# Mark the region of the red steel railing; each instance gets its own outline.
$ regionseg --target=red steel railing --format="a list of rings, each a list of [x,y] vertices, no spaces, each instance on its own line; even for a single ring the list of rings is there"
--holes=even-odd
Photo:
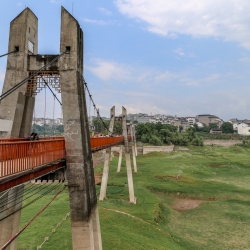
[[[31,141],[25,138],[0,139],[0,177],[8,176],[14,174],[27,170],[56,161],[60,159],[65,158],[65,142],[64,137],[53,137],[51,138],[44,138],[37,140]],[[123,135],[118,137],[94,137],[90,138],[92,153],[115,145],[121,144],[124,140]],[[130,140],[130,135],[128,139]]]
[[[120,137],[91,137],[90,140],[92,152],[94,152],[100,150],[116,145],[120,144],[124,141],[124,137],[122,136],[118,136]]]
[[[63,138],[59,139],[32,141],[18,141],[0,142],[0,178],[6,176],[21,172],[27,170],[32,169],[38,166],[44,165],[62,158],[65,158],[65,142]]]

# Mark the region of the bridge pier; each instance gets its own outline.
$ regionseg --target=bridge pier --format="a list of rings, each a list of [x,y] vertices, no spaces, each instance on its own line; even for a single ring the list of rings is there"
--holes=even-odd
[[[100,227],[97,206],[97,202],[93,166],[92,154],[90,144],[90,139],[83,78],[83,33],[78,23],[72,15],[62,7],[61,18],[61,32],[60,53],[64,52],[67,46],[71,53],[60,58],[59,63],[63,114],[67,169],[66,173],[67,177],[70,203],[73,250],[78,250],[82,249],[91,250],[102,249]]]
[[[101,185],[100,192],[99,200],[103,201],[106,196],[106,192],[108,180],[109,167],[111,158],[111,147],[106,149],[105,159],[103,172]],[[115,107],[113,106],[110,111],[110,119],[109,130],[109,134],[110,136],[113,132],[114,123],[115,119]]]
[[[133,180],[131,164],[130,154],[128,138],[128,134],[126,120],[127,116],[126,114],[126,110],[123,106],[122,109],[122,126],[124,139],[125,153],[126,166],[128,183],[129,191],[129,197],[130,203],[136,203],[136,199],[134,195],[134,191]]]
[[[118,164],[117,172],[120,172],[121,168],[122,158],[123,149],[123,145],[120,145],[119,155]]]
[[[135,143],[135,137],[133,129],[133,126],[131,122],[130,124],[130,128],[131,142],[130,141],[131,147],[133,160],[134,172],[137,172],[137,167],[136,158]]]
[[[28,73],[27,69],[28,65],[27,59],[29,54],[37,54],[38,34],[38,19],[30,9],[26,8],[14,19],[10,22],[10,29],[8,51],[13,51],[17,46],[19,51],[8,55],[7,62],[6,73],[2,92],[4,93],[23,80],[28,77]],[[0,138],[22,137],[30,135],[35,98],[25,95],[26,85],[23,85],[0,102]],[[0,215],[0,219],[14,212],[14,214],[5,219],[0,222],[0,246],[4,245],[10,238],[18,232],[19,227],[21,211],[15,212],[22,207],[24,185],[20,185],[9,190],[3,198],[3,203],[4,209]],[[15,250],[17,247],[17,238],[10,245],[7,249]]]

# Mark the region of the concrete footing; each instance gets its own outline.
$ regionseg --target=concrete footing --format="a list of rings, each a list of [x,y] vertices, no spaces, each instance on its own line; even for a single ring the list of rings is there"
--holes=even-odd
[[[95,207],[92,212],[88,222],[73,222],[71,223],[72,235],[73,249],[76,250],[102,250],[102,243],[100,225],[99,216],[97,207]]]
[[[100,222],[99,218],[98,207],[97,207],[93,210],[92,215],[92,223],[93,229],[94,245],[94,249],[97,250],[102,250],[102,242],[100,226]]]

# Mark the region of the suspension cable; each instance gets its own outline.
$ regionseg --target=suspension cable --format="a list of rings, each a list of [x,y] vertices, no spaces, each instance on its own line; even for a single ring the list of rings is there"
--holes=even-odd
[[[55,98],[54,96],[53,109],[53,119],[52,128],[53,132],[52,130],[53,138],[55,135],[55,131],[54,124],[54,120],[55,106]]]
[[[91,94],[89,90],[88,86],[85,80],[84,79],[83,77],[82,80],[83,78],[83,83],[86,87],[87,92],[88,92],[89,97],[92,102],[94,109],[95,111],[96,109],[97,115],[100,119],[102,123],[106,129],[110,134],[113,134],[113,132],[112,132],[108,129],[101,116],[100,117],[99,109],[97,109]]]
[[[48,187],[48,186],[52,184],[52,183],[47,186],[41,188],[41,189],[27,197],[26,197],[20,201],[9,207],[4,210],[1,211],[2,214],[3,212],[8,210],[10,208],[16,206],[16,204],[18,204],[28,199],[36,194],[40,192],[44,189]],[[6,205],[8,204],[14,201],[10,201],[10,202],[6,204]],[[16,198],[13,200],[15,201],[18,199]],[[34,190],[31,191],[33,191],[37,189],[36,187]],[[44,191],[46,192],[49,190]],[[21,197],[20,195],[19,199]],[[2,207],[6,206],[5,205],[3,206]]]
[[[64,188],[57,192],[55,196],[38,212],[22,229],[18,232],[6,243],[0,248],[0,250],[3,250],[7,248],[21,233],[36,219],[55,199],[61,192],[63,192],[66,187],[66,185]]]
[[[9,217],[19,211],[32,204],[43,197],[44,196],[52,191],[58,187],[60,183],[54,187],[51,188],[36,198],[29,202],[25,205],[18,209],[12,212],[6,216],[0,219],[0,222],[5,219]],[[3,212],[6,210],[2,211]],[[18,204],[17,202],[16,204]]]
[[[19,47],[17,46],[14,48],[16,49],[12,51],[2,55],[0,55],[0,58],[7,55],[14,53],[19,51]]]
[[[44,90],[45,90],[45,102],[44,115],[44,138],[45,136],[46,130],[45,126],[46,124],[45,120],[46,112],[46,86]]]
[[[13,92],[20,87],[29,80],[31,79],[47,67],[54,63],[56,61],[62,56],[66,53],[70,51],[66,49],[63,53],[59,55],[49,62],[49,63],[42,67],[38,70],[34,72],[28,77],[23,80],[19,83],[14,86],[0,96],[0,101],[1,101]]]
[[[33,185],[30,185],[30,186],[26,188],[25,186],[25,190],[18,190],[16,194],[8,195],[8,199],[7,201],[3,200],[0,204],[0,208],[4,207],[10,203],[20,198],[21,197],[30,193],[37,189],[36,187],[35,189]]]

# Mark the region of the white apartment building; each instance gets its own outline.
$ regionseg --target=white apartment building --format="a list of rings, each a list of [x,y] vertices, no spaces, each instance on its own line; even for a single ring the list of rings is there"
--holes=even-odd
[[[237,134],[244,135],[250,135],[250,126],[247,124],[243,123],[239,123],[237,124],[233,124],[234,131],[235,130],[239,133]]]

